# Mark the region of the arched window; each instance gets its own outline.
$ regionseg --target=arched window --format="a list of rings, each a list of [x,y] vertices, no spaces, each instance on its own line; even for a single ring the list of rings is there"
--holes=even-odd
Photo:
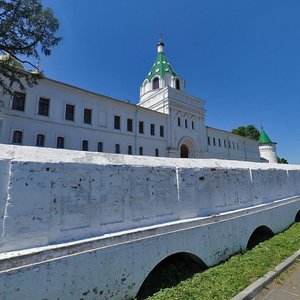
[[[13,131],[12,143],[15,144],[22,144],[23,132],[18,130],[14,130],[16,131]]]
[[[176,80],[175,86],[176,84],[176,89],[180,90],[180,82],[178,78]]]
[[[154,89],[158,89],[159,87],[159,78],[157,77],[155,77],[152,82],[152,88]]]
[[[37,134],[36,139],[36,146],[43,147],[44,147],[45,141],[45,135],[41,134]]]

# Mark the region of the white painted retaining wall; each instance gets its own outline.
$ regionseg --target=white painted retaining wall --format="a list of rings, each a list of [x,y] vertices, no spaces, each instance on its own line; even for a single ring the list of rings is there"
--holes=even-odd
[[[289,197],[300,194],[300,167],[298,166],[214,160],[175,159],[107,154],[16,146],[0,145],[0,169],[1,183],[0,188],[1,252],[41,246],[92,237],[120,231],[178,220],[212,215]]]

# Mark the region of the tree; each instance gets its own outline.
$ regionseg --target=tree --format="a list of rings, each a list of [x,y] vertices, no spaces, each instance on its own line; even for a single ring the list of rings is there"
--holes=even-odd
[[[4,93],[13,94],[13,84],[17,84],[20,89],[24,90],[26,83],[29,87],[38,82],[36,81],[44,76],[30,60],[33,59],[39,60],[41,54],[47,56],[51,54],[51,48],[57,45],[61,38],[55,35],[59,27],[58,20],[55,18],[51,9],[42,7],[41,0],[0,0],[0,90]],[[35,72],[26,72],[22,64],[26,64],[34,68]],[[22,60],[20,57],[26,57]]]
[[[232,130],[231,132],[234,134],[235,134],[246,137],[251,139],[258,140],[260,135],[260,134],[257,128],[253,125],[250,125],[246,126],[241,126],[237,128]]]
[[[277,157],[277,162],[280,164],[288,164],[288,162],[285,158],[281,157],[283,158]]]

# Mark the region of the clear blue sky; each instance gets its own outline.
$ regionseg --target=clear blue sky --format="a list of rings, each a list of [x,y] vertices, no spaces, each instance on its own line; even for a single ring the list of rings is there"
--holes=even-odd
[[[51,57],[42,58],[41,67],[47,77],[61,81],[122,100],[128,100],[133,103],[137,103],[139,96],[139,87],[150,69],[156,56],[156,44],[162,31],[165,44],[165,52],[174,70],[186,80],[186,92],[206,101],[206,125],[230,131],[238,126],[252,124],[259,127],[261,122],[272,140],[278,142],[277,149],[278,155],[287,158],[290,163],[300,163],[300,0],[225,0],[184,0],[145,1],[141,0],[87,0],[83,1],[67,0],[43,0],[44,5],[52,8],[60,23],[60,34],[64,39],[53,51]]]

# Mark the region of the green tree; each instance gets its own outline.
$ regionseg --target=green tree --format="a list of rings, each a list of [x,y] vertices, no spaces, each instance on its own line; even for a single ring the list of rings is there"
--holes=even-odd
[[[20,89],[25,89],[25,84],[31,86],[37,83],[37,80],[43,77],[37,68],[32,62],[32,59],[38,60],[41,54],[47,56],[51,54],[51,49],[58,44],[61,38],[56,35],[59,25],[58,21],[54,16],[52,10],[48,8],[44,8],[40,0],[0,0],[0,88],[0,92],[13,94],[13,84],[17,84]],[[26,64],[35,69],[35,72],[28,72],[24,70],[23,65]]]
[[[260,133],[257,128],[253,125],[249,125],[245,126],[241,126],[237,128],[232,130],[231,132],[234,134],[235,134],[246,137],[251,139],[258,140],[260,135]]]
[[[288,164],[288,162],[285,158],[281,157],[283,158],[277,157],[277,162],[280,164]]]

